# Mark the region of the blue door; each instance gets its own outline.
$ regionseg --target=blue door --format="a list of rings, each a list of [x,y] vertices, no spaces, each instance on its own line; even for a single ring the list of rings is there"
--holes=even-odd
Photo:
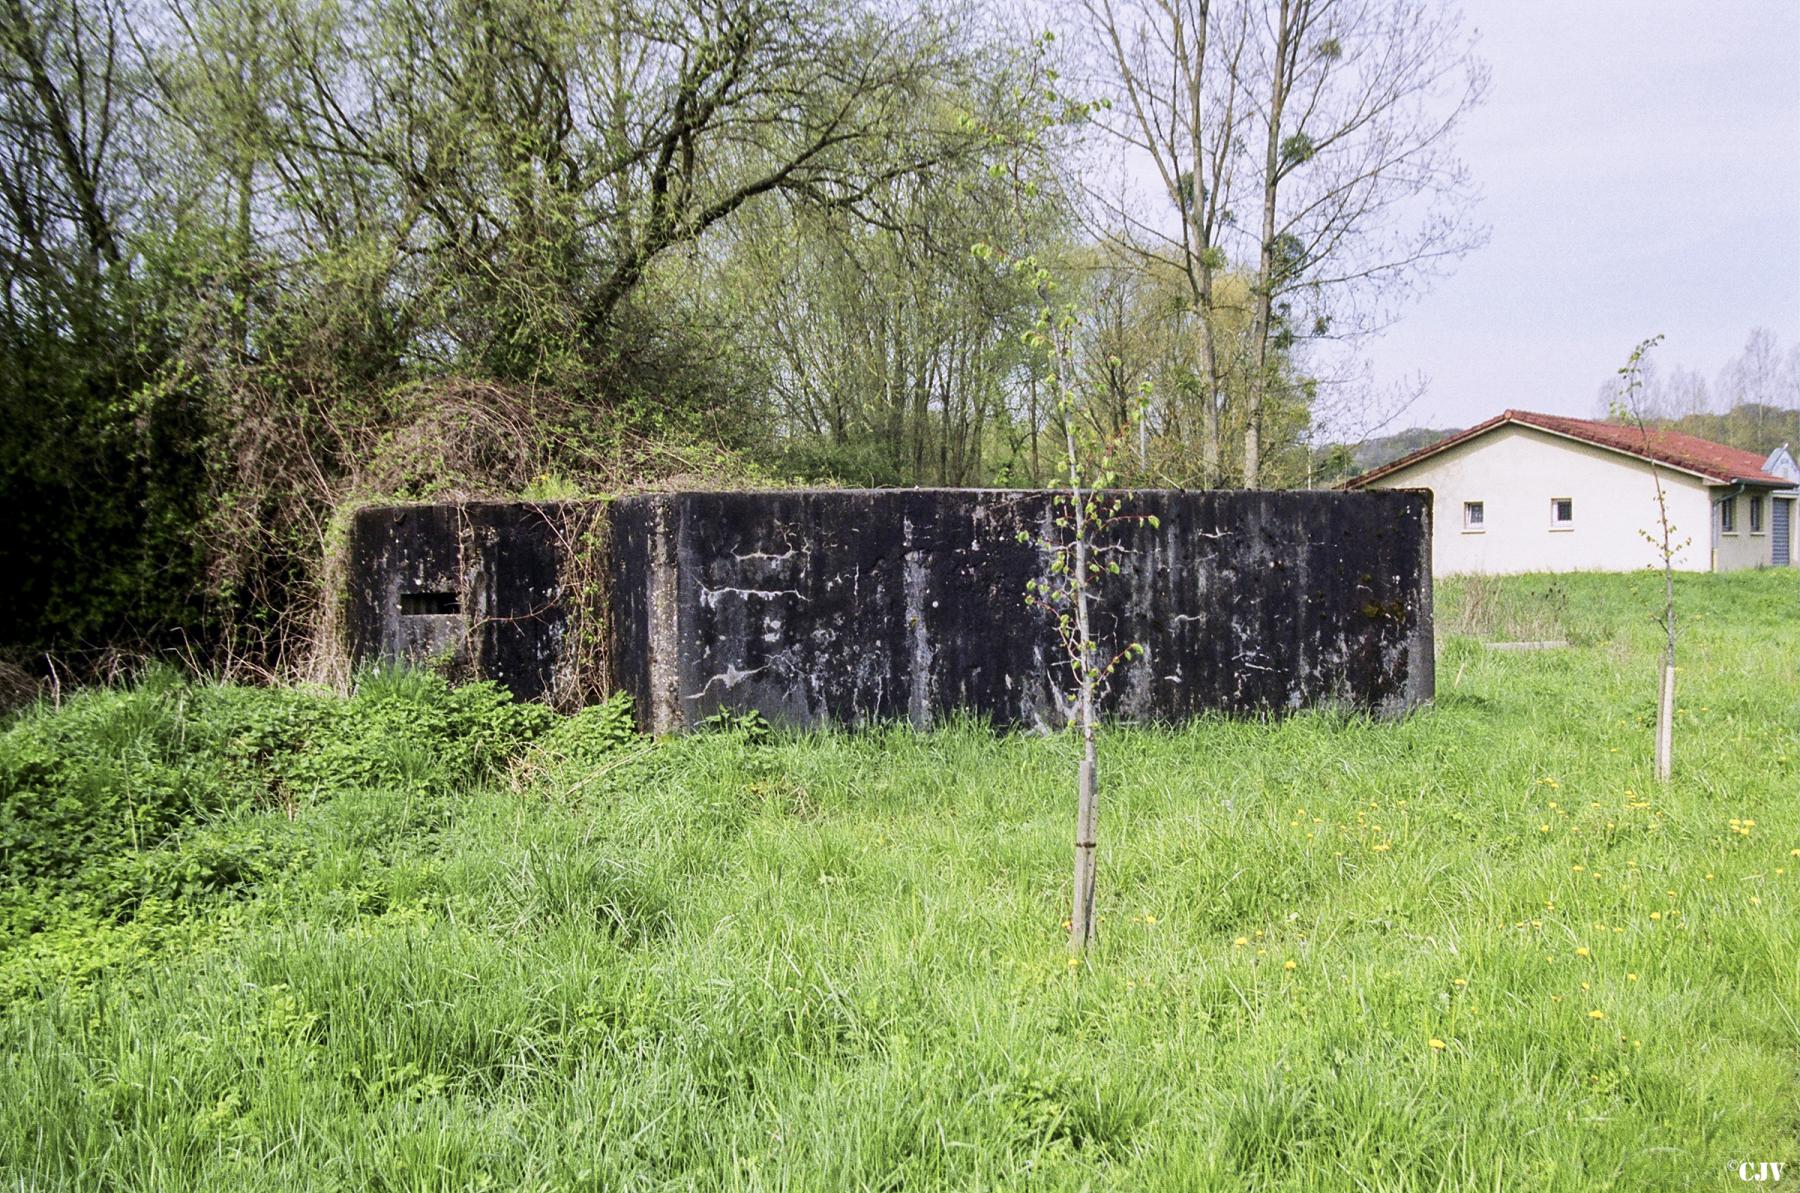
[[[1776,566],[1785,566],[1790,563],[1791,515],[1793,504],[1792,499],[1774,499],[1771,504],[1772,563]]]

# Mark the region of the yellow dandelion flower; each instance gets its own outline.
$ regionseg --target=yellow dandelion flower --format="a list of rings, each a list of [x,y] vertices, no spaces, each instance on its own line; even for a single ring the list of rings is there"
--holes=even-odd
[[[1297,969],[1297,961],[1290,959],[1284,963],[1284,969],[1291,971]]]
[[[1660,921],[1662,918],[1662,913],[1659,911],[1650,913],[1650,919],[1653,921]]]
[[[1580,873],[1584,871],[1585,867],[1580,864],[1575,864],[1571,866],[1572,872]]]
[[[1628,972],[1626,976],[1628,981],[1634,982],[1638,980],[1638,974],[1634,972]]]
[[[1430,1048],[1436,1051],[1444,1050],[1447,1046],[1445,1042],[1441,1039],[1433,1037],[1428,1041]]]
[[[1759,896],[1752,896],[1750,899],[1750,903],[1754,906],[1760,906],[1761,902],[1762,902]]]
[[[1468,984],[1468,980],[1464,978],[1457,978],[1459,979],[1454,979],[1453,984],[1459,987],[1464,987]]]
[[[1071,970],[1079,967],[1081,963],[1081,959],[1078,957],[1071,957],[1067,959],[1067,965]]]
[[[1586,957],[1590,956],[1590,949],[1586,946],[1579,946],[1574,951],[1577,956]]]
[[[1234,940],[1234,947],[1243,947],[1247,946],[1249,942],[1247,937],[1240,936]]]
[[[1157,916],[1146,914],[1144,917],[1144,922],[1148,925],[1154,925],[1159,922]]]
[[[1539,828],[1540,833],[1547,833],[1551,830],[1549,824],[1545,823],[1540,825]]]
[[[1604,1020],[1606,1017],[1604,1012],[1599,1009],[1593,1009],[1588,1012],[1588,1017],[1595,1020]]]
[[[1373,846],[1373,852],[1383,852],[1390,851],[1392,847],[1390,843],[1383,842]]]
[[[1581,987],[1584,991],[1591,990],[1591,983],[1584,981],[1580,983]]]

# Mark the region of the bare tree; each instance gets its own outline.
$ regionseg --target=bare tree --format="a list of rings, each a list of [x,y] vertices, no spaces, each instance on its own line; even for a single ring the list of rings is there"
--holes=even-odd
[[[1272,384],[1271,349],[1317,338],[1353,338],[1378,329],[1390,320],[1392,302],[1433,272],[1482,243],[1486,232],[1471,221],[1472,194],[1465,168],[1452,151],[1456,129],[1485,95],[1487,75],[1456,15],[1434,0],[1247,0],[1253,35],[1248,63],[1256,105],[1248,124],[1258,132],[1260,206],[1257,232],[1251,379],[1244,432],[1243,483],[1252,488],[1261,480],[1263,416]]]
[[[1221,408],[1230,361],[1218,333],[1219,280],[1227,265],[1223,245],[1231,215],[1232,185],[1241,164],[1238,130],[1248,104],[1241,82],[1248,34],[1247,9],[1217,0],[1082,0],[1103,67],[1096,84],[1109,98],[1091,118],[1130,153],[1149,158],[1175,222],[1140,211],[1129,194],[1090,193],[1109,220],[1108,238],[1149,266],[1169,267],[1184,281],[1196,341],[1201,398],[1202,479],[1210,487],[1221,480]]]
[[[1135,162],[1147,159],[1176,220],[1117,196],[1095,195],[1117,239],[1145,260],[1175,264],[1186,277],[1209,395],[1203,452],[1216,484],[1227,377],[1241,377],[1242,484],[1253,487],[1263,481],[1265,420],[1281,389],[1293,385],[1292,354],[1306,340],[1358,338],[1387,324],[1395,302],[1430,274],[1480,243],[1484,234],[1470,219],[1473,194],[1451,144],[1459,125],[1484,94],[1487,76],[1457,18],[1437,0],[1082,0],[1111,101],[1095,121]],[[1249,275],[1249,334],[1240,340],[1221,338],[1219,281],[1228,271]]]
[[[10,310],[16,302],[39,312],[52,311],[78,334],[91,333],[87,318],[104,278],[125,260],[116,216],[122,200],[120,127],[130,111],[118,8],[110,3],[83,5],[70,0],[0,1],[0,271],[4,271],[4,299]]]
[[[1782,365],[1774,332],[1765,327],[1757,327],[1750,332],[1743,350],[1720,371],[1717,386],[1728,408],[1734,405],[1748,407],[1755,441],[1761,445],[1768,437],[1769,413],[1776,408],[1793,406],[1800,397],[1784,382]]]

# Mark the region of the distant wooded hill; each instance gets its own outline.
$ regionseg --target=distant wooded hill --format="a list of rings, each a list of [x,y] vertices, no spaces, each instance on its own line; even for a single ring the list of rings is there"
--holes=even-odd
[[[1369,470],[1383,465],[1455,433],[1463,428],[1436,429],[1424,428],[1411,428],[1393,434],[1370,439],[1358,444],[1350,445],[1350,454],[1358,472]]]

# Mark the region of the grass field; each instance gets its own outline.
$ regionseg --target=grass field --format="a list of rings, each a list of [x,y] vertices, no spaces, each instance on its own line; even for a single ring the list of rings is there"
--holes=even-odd
[[[0,1186],[9,1189],[911,1189],[1678,1190],[1739,1187],[1737,1161],[1800,1161],[1796,1007],[1800,1005],[1799,815],[1800,605],[1792,572],[1680,578],[1684,623],[1674,783],[1649,776],[1660,592],[1654,577],[1539,577],[1439,589],[1439,701],[1399,725],[1325,715],[1113,732],[1103,742],[1099,945],[1078,965],[1065,951],[1075,743],[961,728],[789,737],[723,732],[652,745],[627,737],[604,712],[554,725],[532,713],[470,746],[467,735],[498,716],[401,676],[337,721],[328,700],[190,687],[168,678],[19,716],[0,739],[0,859],[13,883],[0,940]],[[101,821],[76,806],[34,821],[22,801],[55,795],[126,809]],[[1479,644],[1490,637],[1569,638],[1567,650],[1502,654]]]

